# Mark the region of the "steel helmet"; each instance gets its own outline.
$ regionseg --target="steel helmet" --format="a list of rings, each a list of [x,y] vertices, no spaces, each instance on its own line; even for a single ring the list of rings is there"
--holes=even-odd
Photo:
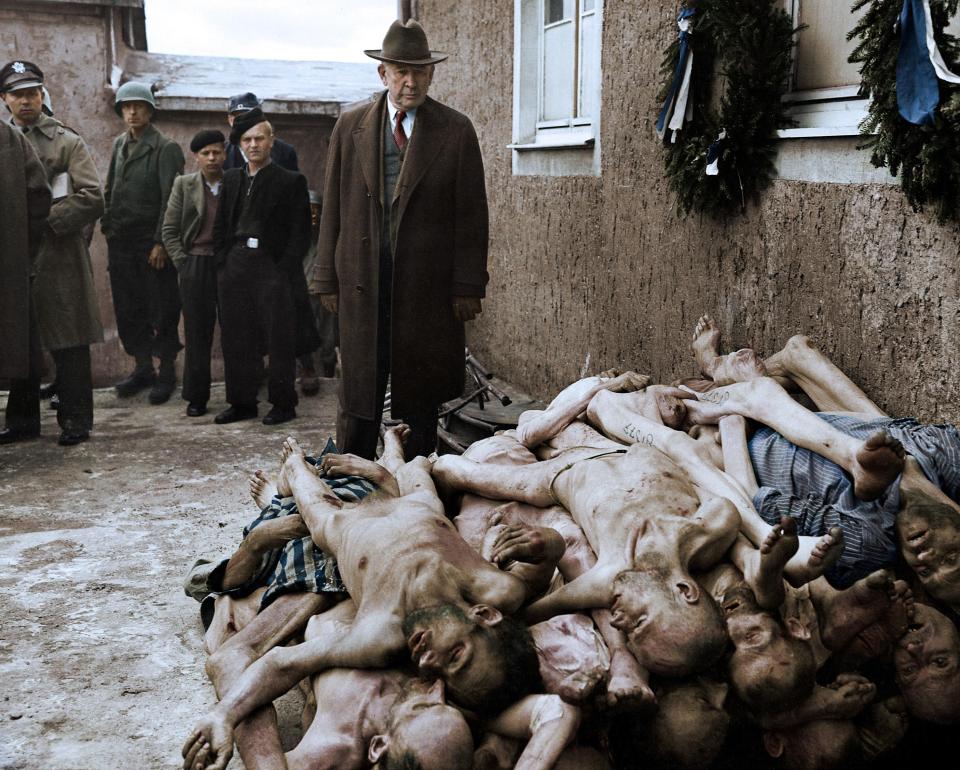
[[[121,103],[131,101],[142,101],[146,102],[151,106],[152,110],[156,111],[157,107],[155,99],[152,91],[150,85],[142,82],[130,81],[120,86],[117,91],[115,98],[115,110],[118,116],[122,116]]]

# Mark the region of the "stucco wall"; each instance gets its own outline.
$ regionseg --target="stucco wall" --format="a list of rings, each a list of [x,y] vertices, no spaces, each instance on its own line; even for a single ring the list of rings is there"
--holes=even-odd
[[[57,118],[80,133],[90,147],[104,181],[109,164],[112,141],[125,127],[113,110],[113,94],[106,85],[109,66],[109,17],[97,7],[61,5],[45,10],[25,10],[0,2],[0,65],[14,58],[23,58],[38,64],[44,71]],[[105,328],[105,342],[91,348],[95,386],[112,384],[132,368],[132,359],[124,353],[118,339],[106,264],[106,243],[98,229],[90,246],[101,317]],[[331,117],[294,116],[271,119],[278,134],[297,148],[301,167],[311,187],[321,188],[328,141],[334,121]],[[200,128],[217,127],[229,133],[224,113],[160,113],[154,121],[160,130],[180,143],[187,157],[186,172],[196,170],[188,149],[190,138]],[[218,343],[214,352],[214,377],[223,377]],[[122,62],[127,49],[120,38],[116,57]],[[4,108],[0,107],[5,120],[9,116]]]
[[[665,380],[694,373],[689,347],[692,328],[701,312],[713,313],[722,328],[725,344],[771,353],[795,332],[808,333],[881,405],[892,413],[957,422],[960,418],[960,374],[957,339],[960,332],[960,241],[956,225],[938,226],[929,215],[913,213],[896,186],[777,182],[744,217],[727,222],[676,217],[653,127],[662,53],[675,31],[675,3],[649,0],[605,1],[603,39],[602,173],[600,177],[513,177],[510,169],[514,0],[419,0],[418,11],[433,48],[453,53],[437,70],[431,94],[472,117],[482,143],[491,211],[490,285],[483,315],[471,331],[472,346],[496,372],[542,397],[579,375],[589,355],[589,372],[610,366],[631,366]]]

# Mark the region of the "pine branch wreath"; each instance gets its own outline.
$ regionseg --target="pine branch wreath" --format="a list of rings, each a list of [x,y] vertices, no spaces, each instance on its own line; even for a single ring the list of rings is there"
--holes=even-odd
[[[677,212],[683,216],[694,210],[718,217],[744,212],[748,201],[755,201],[774,178],[776,130],[795,124],[787,114],[782,99],[790,79],[795,29],[780,0],[688,0],[684,7],[696,9],[691,43],[694,53],[691,81],[692,118],[680,132],[675,142],[666,137],[665,166],[670,185],[677,196]],[[659,98],[665,99],[679,58],[679,43],[675,40],[666,52],[662,67],[666,82]],[[707,153],[723,129],[726,133],[719,155],[719,172],[715,177],[706,175]],[[711,108],[714,83],[718,77],[727,83],[717,112]]]
[[[894,176],[898,176],[905,195],[915,210],[932,207],[939,221],[960,221],[960,86],[940,81],[940,105],[932,126],[914,125],[903,119],[898,110],[896,87],[896,72],[900,41],[898,22],[903,0],[854,0],[853,11],[866,10],[860,21],[848,35],[848,39],[861,38],[849,59],[853,63],[861,63],[862,94],[871,96],[868,117],[861,125],[861,134],[873,136],[860,147],[871,150],[871,163],[878,167],[886,166]],[[935,41],[949,69],[956,71],[960,55],[960,41],[944,31],[949,19],[956,14],[960,0],[931,0],[930,7]]]

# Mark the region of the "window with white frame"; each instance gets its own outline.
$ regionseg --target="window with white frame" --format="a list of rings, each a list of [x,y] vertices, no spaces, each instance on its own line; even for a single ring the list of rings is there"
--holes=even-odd
[[[567,173],[589,173],[594,164],[590,148],[595,149],[599,131],[600,101],[600,59],[602,15],[602,0],[515,0],[515,73],[513,149],[516,155],[533,151],[582,150],[581,155],[588,155],[586,168],[583,162],[571,164]],[[552,160],[552,173],[565,173]]]
[[[805,25],[797,37],[792,88],[785,98],[791,105],[791,115],[798,123],[797,127],[782,130],[778,133],[783,138],[855,135],[859,133],[859,124],[866,116],[868,100],[857,95],[860,84],[859,65],[849,63],[848,59],[858,41],[845,39],[865,11],[851,12],[850,3],[836,0],[784,0],[786,9],[796,26]]]
[[[860,83],[859,65],[847,60],[860,40],[847,40],[846,36],[860,20],[867,8],[854,12],[850,8],[852,2],[836,0],[784,0],[785,9],[792,16],[795,26],[806,25],[798,34],[792,87],[785,98],[791,105],[790,113],[799,126],[779,131],[779,136],[787,138],[855,135],[859,133],[859,125],[866,116],[869,100],[858,95]],[[960,18],[953,18],[948,27],[950,34],[960,35]]]

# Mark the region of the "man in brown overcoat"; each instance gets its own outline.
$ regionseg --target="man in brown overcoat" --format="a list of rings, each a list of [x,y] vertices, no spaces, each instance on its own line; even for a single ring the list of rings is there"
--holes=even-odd
[[[380,49],[364,52],[381,62],[378,70],[386,90],[373,102],[343,113],[333,131],[329,151],[317,259],[310,291],[320,294],[325,307],[339,314],[342,373],[337,431],[339,451],[374,457],[387,381],[391,375],[392,414],[411,425],[407,455],[428,454],[436,448],[437,405],[461,394],[464,382],[464,323],[479,314],[487,280],[488,218],[482,158],[474,128],[466,116],[427,97],[435,63],[445,60],[447,55],[430,51],[424,31],[416,21],[392,24]]]
[[[43,347],[49,350],[56,364],[57,374],[53,391],[59,395],[58,421],[61,431],[58,444],[70,447],[88,439],[93,422],[93,402],[90,345],[103,340],[90,257],[83,231],[93,225],[104,211],[104,201],[95,164],[85,143],[77,133],[42,110],[44,74],[36,65],[29,62],[13,61],[0,70],[0,91],[11,114],[11,125],[23,131],[43,163],[54,200],[36,261],[36,274],[32,289]],[[39,391],[16,395],[26,399],[39,399]]]
[[[34,261],[50,208],[51,196],[44,169],[35,152],[22,133],[0,122],[0,277],[0,379],[11,379],[13,385],[22,380],[29,380],[37,391],[42,370],[42,357],[35,313],[31,299],[30,286],[34,271]],[[27,413],[16,399],[7,398],[6,427],[0,431],[0,445],[40,434],[39,401],[35,413]]]

